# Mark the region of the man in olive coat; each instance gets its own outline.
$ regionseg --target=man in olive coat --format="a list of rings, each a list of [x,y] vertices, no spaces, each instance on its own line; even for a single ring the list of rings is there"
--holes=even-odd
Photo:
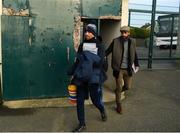
[[[138,58],[136,52],[136,47],[135,40],[131,38],[130,37],[130,27],[126,26],[122,26],[120,30],[121,34],[122,35],[114,39],[113,40],[109,47],[107,48],[106,52],[106,56],[108,56],[111,52],[112,54],[112,60],[111,64],[113,71],[113,75],[115,79],[116,83],[115,93],[116,99],[116,111],[120,114],[122,113],[121,100],[121,92],[127,90],[131,88],[132,81],[133,69],[134,67],[134,70],[138,70],[139,68]]]

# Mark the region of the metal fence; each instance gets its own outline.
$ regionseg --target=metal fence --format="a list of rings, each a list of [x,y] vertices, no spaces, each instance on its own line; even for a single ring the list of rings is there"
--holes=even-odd
[[[141,28],[145,28],[145,29],[150,31],[150,34],[148,38],[136,38],[137,44],[137,52],[139,56],[140,64],[143,68],[150,68],[148,69],[157,68],[175,68],[177,67],[176,62],[180,60],[180,47],[178,41],[179,22],[179,18],[180,12],[176,12],[165,10],[167,11],[157,11],[156,8],[156,0],[152,0],[152,10],[148,10],[130,9],[129,12],[129,26],[134,27],[132,22],[133,18],[135,23],[136,22],[137,27]],[[146,21],[146,19],[142,19],[144,15],[149,16],[149,23],[144,24],[144,26],[140,26],[140,23],[138,26],[138,22],[142,20]],[[132,18],[132,16],[133,12],[134,13],[138,13],[140,17]]]

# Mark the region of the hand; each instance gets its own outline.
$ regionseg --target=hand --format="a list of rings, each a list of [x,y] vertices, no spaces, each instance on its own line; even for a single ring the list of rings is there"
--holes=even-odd
[[[137,72],[139,71],[139,66],[135,66],[136,73]]]
[[[74,76],[71,76],[70,79],[71,82]]]
[[[135,74],[136,73],[139,71],[139,66],[135,66],[133,62],[132,68]]]

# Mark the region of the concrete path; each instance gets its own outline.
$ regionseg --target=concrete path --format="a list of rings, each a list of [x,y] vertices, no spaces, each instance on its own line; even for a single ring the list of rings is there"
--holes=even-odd
[[[105,83],[106,87],[104,95],[105,105],[107,111],[108,117],[107,122],[102,122],[98,110],[94,106],[90,104],[86,104],[86,111],[87,131],[107,132],[110,131],[126,132],[137,131],[164,132],[162,131],[171,132],[180,132],[180,70],[156,70],[150,71],[146,70],[142,70],[134,76],[133,88],[127,92],[126,98],[123,102],[123,113],[124,114],[120,115],[115,112],[115,108],[113,88],[113,79],[111,78]],[[46,132],[55,132],[72,131],[73,128],[77,126],[78,121],[76,115],[76,110],[75,106],[71,106],[67,103],[67,99],[52,99],[41,101],[37,100],[32,102],[28,105],[28,101],[19,101],[19,106],[17,101],[13,103],[14,102],[5,103],[5,105],[0,108],[0,131],[3,132],[15,131],[18,132],[22,131],[35,132],[41,131]]]

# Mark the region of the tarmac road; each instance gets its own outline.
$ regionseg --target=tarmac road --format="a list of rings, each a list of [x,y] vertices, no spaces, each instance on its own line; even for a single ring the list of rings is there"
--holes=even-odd
[[[102,122],[98,110],[92,105],[86,105],[86,109],[87,131],[106,132],[115,132],[113,131],[122,132],[142,132],[140,131],[147,132],[180,132],[180,70],[172,70],[156,70],[150,71],[146,70],[142,70],[136,74],[133,84],[133,88],[127,92],[126,98],[123,102],[123,113],[124,114],[120,115],[115,112],[115,104],[113,100],[105,103],[106,111],[107,109],[108,119],[106,122]],[[0,132],[7,132],[14,131],[18,132],[22,131],[35,132],[41,131],[46,132],[55,132],[72,131],[73,128],[77,126],[76,108],[73,106],[68,106],[32,108],[25,108],[11,109],[3,105],[0,109]],[[109,83],[113,84],[113,81],[108,81]],[[113,94],[112,90],[107,92]]]

